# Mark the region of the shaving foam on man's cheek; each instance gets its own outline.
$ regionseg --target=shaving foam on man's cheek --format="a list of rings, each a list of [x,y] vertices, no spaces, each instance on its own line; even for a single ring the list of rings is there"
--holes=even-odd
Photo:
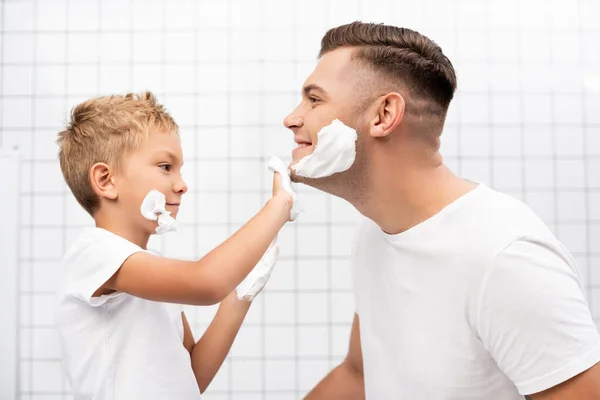
[[[305,156],[295,165],[290,167],[295,171],[296,175],[308,178],[321,178],[345,171],[351,167],[354,162],[356,154],[356,146],[357,134],[355,130],[345,125],[336,118],[331,124],[322,128],[318,134],[318,141],[312,154]]]
[[[166,210],[166,199],[164,194],[156,190],[151,190],[143,200],[140,210],[142,215],[148,220],[157,221],[158,225],[154,231],[158,234],[162,234],[168,232],[177,230],[177,222],[174,218],[170,216],[171,212]]]

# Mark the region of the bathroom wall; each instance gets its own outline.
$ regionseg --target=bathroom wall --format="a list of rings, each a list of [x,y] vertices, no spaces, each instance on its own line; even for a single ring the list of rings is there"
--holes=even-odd
[[[57,161],[56,137],[73,105],[93,95],[153,90],[180,124],[185,160],[184,174],[190,189],[182,204],[179,232],[151,240],[154,247],[167,255],[185,258],[200,258],[258,211],[269,195],[271,176],[264,165],[272,154],[288,159],[294,142],[281,121],[300,99],[300,86],[315,65],[321,37],[328,28],[356,20],[391,23],[416,29],[438,42],[458,70],[459,90],[451,106],[441,148],[447,164],[459,174],[515,196],[530,204],[569,248],[579,263],[594,316],[600,318],[600,29],[598,1],[489,0],[485,1],[315,0],[144,0],[5,0],[0,3],[0,145],[19,151],[18,204],[13,209],[18,229],[16,264],[3,257],[1,267],[14,272],[15,298],[1,305],[10,322],[10,307],[18,318],[0,328],[0,336],[16,343],[14,357],[0,364],[6,373],[15,372],[15,397],[26,400],[68,399],[71,391],[62,373],[53,322],[54,294],[61,276],[60,257],[81,229],[93,223],[67,191]],[[353,309],[349,256],[358,213],[344,201],[302,186],[299,197],[307,211],[280,233],[281,257],[266,290],[255,301],[228,358],[206,395],[209,400],[299,399],[345,355]],[[196,338],[200,336],[217,308],[213,307],[187,307]]]

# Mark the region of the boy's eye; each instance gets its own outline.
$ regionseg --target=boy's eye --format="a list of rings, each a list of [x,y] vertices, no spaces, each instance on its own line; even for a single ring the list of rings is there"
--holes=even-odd
[[[164,169],[165,171],[169,172],[171,169],[171,165],[169,164],[163,164],[158,167],[160,167]]]

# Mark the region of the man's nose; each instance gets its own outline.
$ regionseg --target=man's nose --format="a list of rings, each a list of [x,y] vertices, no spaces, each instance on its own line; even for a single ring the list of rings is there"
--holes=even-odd
[[[284,119],[284,126],[289,129],[300,128],[303,126],[303,118],[295,112],[290,114]]]

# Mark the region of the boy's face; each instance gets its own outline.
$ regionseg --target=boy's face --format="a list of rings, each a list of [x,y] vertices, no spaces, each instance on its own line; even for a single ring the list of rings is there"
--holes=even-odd
[[[142,216],[140,208],[144,199],[150,190],[155,189],[163,193],[166,199],[166,210],[171,212],[171,217],[176,218],[181,200],[182,195],[187,191],[187,184],[182,180],[181,170],[183,158],[179,134],[174,133],[150,132],[138,149],[126,155],[122,161],[122,168],[119,174],[115,176],[118,193],[118,200],[125,209],[126,215],[134,216],[140,224],[153,233],[157,223],[147,220]]]

